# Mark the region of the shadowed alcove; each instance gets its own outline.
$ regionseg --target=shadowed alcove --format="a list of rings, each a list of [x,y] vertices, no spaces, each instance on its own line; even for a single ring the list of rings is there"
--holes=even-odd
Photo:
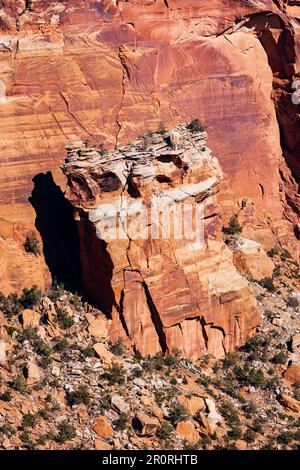
[[[59,186],[55,184],[54,180],[51,172],[37,174],[33,179],[34,187],[29,201],[33,207],[36,213],[35,225],[40,234],[43,241],[43,253],[47,264],[51,273],[53,282],[58,284],[63,283],[65,287],[74,292],[83,292],[82,272],[80,258],[80,241],[73,215],[73,208],[71,204],[65,197]]]

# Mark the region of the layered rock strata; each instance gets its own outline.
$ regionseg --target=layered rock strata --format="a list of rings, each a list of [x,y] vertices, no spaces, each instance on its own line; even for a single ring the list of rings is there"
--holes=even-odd
[[[80,142],[73,142],[67,146],[68,157],[63,168],[68,180],[67,197],[73,204],[81,242],[81,257],[84,281],[89,296],[112,320],[109,334],[112,339],[122,338],[137,351],[144,355],[153,354],[159,351],[170,352],[179,348],[187,358],[196,359],[207,352],[219,357],[243,344],[258,324],[259,320],[255,301],[246,282],[238,273],[234,266],[232,253],[222,240],[221,210],[217,198],[223,178],[221,167],[206,145],[206,132],[191,133],[185,126],[179,126],[167,134],[155,133],[140,137],[130,144],[109,152],[94,149]]]

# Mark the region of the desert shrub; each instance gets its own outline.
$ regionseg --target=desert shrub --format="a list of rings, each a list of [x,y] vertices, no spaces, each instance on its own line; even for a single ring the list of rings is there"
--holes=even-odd
[[[300,401],[300,385],[297,384],[293,386],[293,394],[295,399],[299,401]],[[298,425],[300,428],[300,421]]]
[[[15,434],[16,432],[15,428],[10,424],[8,423],[4,423],[0,428],[0,433],[4,435],[10,436]]]
[[[58,309],[57,316],[58,323],[60,327],[64,329],[68,329],[72,327],[74,325],[74,321],[71,315],[70,315],[65,311],[62,309]]]
[[[288,307],[295,308],[295,309],[299,307],[299,302],[297,298],[292,296],[288,298],[286,303]]]
[[[34,232],[33,232],[29,235],[27,235],[26,239],[23,246],[26,252],[34,254],[36,256],[38,256],[40,254],[40,250],[39,241],[36,236]]]
[[[274,268],[273,273],[273,278],[278,278],[280,276],[281,272],[281,270],[279,266],[278,266]]]
[[[243,406],[243,410],[246,414],[248,418],[250,418],[252,414],[258,413],[257,412],[258,410],[256,405],[252,402],[248,402]]]
[[[15,294],[10,294],[10,295],[6,297],[1,293],[0,294],[0,310],[5,314],[8,319],[12,319],[12,318],[20,313],[21,307],[19,299],[17,295]]]
[[[223,232],[229,235],[237,235],[241,233],[243,229],[241,225],[240,225],[236,216],[234,214],[230,219],[228,227],[224,227],[223,230]]]
[[[288,250],[284,250],[281,254],[281,258],[283,261],[289,259],[293,258],[292,257],[289,251]]]
[[[195,118],[187,125],[187,129],[192,133],[196,133],[203,132],[206,130],[206,126],[197,118]]]
[[[7,402],[11,401],[12,397],[10,392],[9,391],[5,391],[5,392],[0,394],[0,400]]]
[[[237,412],[235,408],[232,403],[226,400],[222,402],[219,408],[219,410],[221,414],[224,418],[227,424],[231,426],[238,425],[240,424],[240,420]]]
[[[264,375],[262,370],[260,369],[251,368],[247,363],[244,367],[235,367],[234,370],[236,377],[238,381],[241,385],[251,385],[257,387],[261,387],[264,383],[265,380]]]
[[[24,430],[19,436],[23,444],[30,446],[32,445],[31,436],[30,432],[28,430]]]
[[[223,361],[223,365],[225,369],[227,369],[235,365],[239,359],[239,355],[237,353],[231,352],[229,353],[227,353],[227,354]]]
[[[52,285],[51,293],[50,291],[48,294],[48,296],[52,302],[54,302],[58,300],[63,294],[64,296],[65,288],[64,284],[56,284],[55,281]]]
[[[158,405],[158,406],[162,406],[163,403],[166,397],[165,398],[165,393],[161,390],[155,390],[154,394],[155,400]]]
[[[70,424],[66,421],[65,421],[58,425],[58,431],[59,431],[56,437],[56,441],[60,443],[64,443],[69,440],[72,440],[76,435],[76,431],[73,425]]]
[[[287,354],[283,351],[281,351],[275,355],[272,359],[272,362],[275,364],[279,364],[284,365],[286,364],[288,359]]]
[[[69,403],[70,405],[79,404],[84,403],[82,404],[88,405],[90,402],[90,394],[86,385],[81,385],[74,391],[69,393],[68,398]]]
[[[260,418],[256,418],[253,420],[252,427],[253,431],[257,433],[262,433],[263,429],[263,422]]]
[[[119,337],[117,341],[115,342],[109,342],[109,348],[110,350],[114,355],[121,356],[125,353],[125,349],[122,338]]]
[[[249,360],[252,360],[265,359],[267,351],[268,348],[270,344],[270,340],[257,335],[249,339],[242,349],[249,354]]]
[[[248,443],[253,443],[256,439],[256,435],[255,431],[252,430],[248,428],[245,432],[243,436],[243,439]]]
[[[278,256],[280,253],[279,248],[275,246],[275,248],[274,246],[271,250],[270,249],[267,253],[268,256],[272,258],[275,256]]]
[[[46,406],[45,408],[38,411],[38,414],[43,420],[48,421],[50,420],[51,416],[48,408]]]
[[[294,433],[291,431],[286,431],[284,432],[283,432],[277,436],[277,442],[280,444],[284,444],[286,445],[292,442],[294,438]]]
[[[30,309],[32,308],[40,302],[42,294],[40,290],[38,289],[36,285],[35,284],[32,288],[28,289],[29,288],[24,288],[21,295],[19,300],[21,304],[24,309]]]
[[[242,431],[240,427],[236,426],[234,426],[229,430],[227,434],[229,438],[235,440],[241,438],[242,434]]]
[[[165,358],[165,365],[170,367],[174,367],[178,365],[179,360],[180,359],[172,355],[167,355]]]
[[[35,444],[38,446],[42,446],[46,444],[47,440],[47,436],[46,435],[42,435],[37,438],[39,439],[37,439]]]
[[[92,347],[88,346],[88,347],[81,349],[81,353],[83,357],[87,358],[88,357],[94,357],[95,355],[95,351]]]
[[[273,282],[273,279],[269,277],[265,278],[258,282],[262,287],[266,289],[270,292],[273,293],[277,290]]]
[[[53,347],[53,351],[56,352],[61,352],[65,351],[68,347],[68,341],[64,338],[60,340],[58,340],[56,341]]]
[[[109,410],[111,406],[111,396],[108,394],[104,395],[101,399],[101,404],[103,409],[105,410]]]
[[[120,385],[125,383],[125,373],[123,368],[122,365],[117,364],[113,363],[111,367],[104,373],[103,378],[107,380],[110,385],[116,384],[120,384]]]
[[[169,418],[174,427],[177,423],[181,421],[185,421],[189,419],[189,414],[187,410],[184,406],[179,403],[172,403],[170,407],[169,414]]]
[[[26,394],[28,391],[27,384],[25,379],[22,375],[18,375],[10,382],[10,386],[22,394]]]
[[[140,362],[143,360],[143,357],[140,351],[138,349],[135,353],[134,357],[135,361],[139,363]]]
[[[120,418],[118,418],[112,422],[113,426],[116,430],[120,430],[121,431],[126,429],[128,425],[128,418],[126,414],[125,413],[121,413],[119,417]]]
[[[158,430],[157,433],[157,437],[162,440],[169,439],[174,431],[174,428],[168,423],[164,421],[161,426]]]
[[[35,425],[37,420],[35,415],[31,414],[32,413],[28,413],[24,415],[23,414],[22,420],[22,424],[21,422],[22,427],[29,427],[33,428]]]

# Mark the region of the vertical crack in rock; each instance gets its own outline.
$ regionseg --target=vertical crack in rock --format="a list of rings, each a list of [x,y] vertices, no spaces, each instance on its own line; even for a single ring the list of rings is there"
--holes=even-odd
[[[67,111],[70,115],[81,128],[84,132],[90,136],[93,140],[97,141],[94,136],[80,121],[76,116],[70,109],[70,106],[68,101],[62,91],[59,92],[59,93],[62,99],[66,106],[67,110]]]
[[[20,31],[20,23],[22,18],[27,12],[28,11],[32,11],[32,0],[25,0],[24,4],[24,8],[23,9],[20,13],[16,15],[16,27],[17,31]]]
[[[152,298],[149,290],[147,285],[145,281],[142,282],[142,283],[145,293],[152,321],[159,339],[159,341],[162,351],[164,354],[168,352],[169,352],[163,325],[158,311]]]
[[[122,127],[122,125],[120,121],[120,116],[123,106],[126,91],[125,86],[125,81],[127,77],[130,81],[130,74],[127,66],[126,65],[126,59],[124,54],[124,50],[121,45],[120,49],[119,47],[118,55],[122,68],[122,76],[121,87],[122,95],[121,97],[119,109],[117,113],[115,118],[118,129],[116,134],[115,143],[115,148],[117,147],[118,143],[119,135],[121,131]]]

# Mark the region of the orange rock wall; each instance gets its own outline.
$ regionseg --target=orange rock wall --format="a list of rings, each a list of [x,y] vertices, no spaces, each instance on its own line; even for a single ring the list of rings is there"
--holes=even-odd
[[[32,178],[41,172],[52,171],[55,182],[65,188],[65,180],[59,168],[65,157],[64,145],[73,138],[88,139],[111,148],[118,142],[125,142],[144,131],[157,129],[162,120],[167,128],[199,116],[207,124],[209,132],[209,146],[218,157],[227,179],[219,199],[227,215],[240,210],[239,216],[245,228],[244,235],[262,242],[269,248],[274,245],[278,236],[283,245],[297,253],[299,212],[297,196],[299,175],[299,108],[290,102],[292,77],[299,69],[299,27],[294,18],[300,18],[300,2],[273,1],[213,0],[208,2],[176,0],[68,0],[61,2],[41,0],[1,0],[0,5],[0,166],[0,219],[19,224],[34,224],[35,212],[28,201],[33,188]],[[247,200],[247,211],[243,210],[242,200]]]

